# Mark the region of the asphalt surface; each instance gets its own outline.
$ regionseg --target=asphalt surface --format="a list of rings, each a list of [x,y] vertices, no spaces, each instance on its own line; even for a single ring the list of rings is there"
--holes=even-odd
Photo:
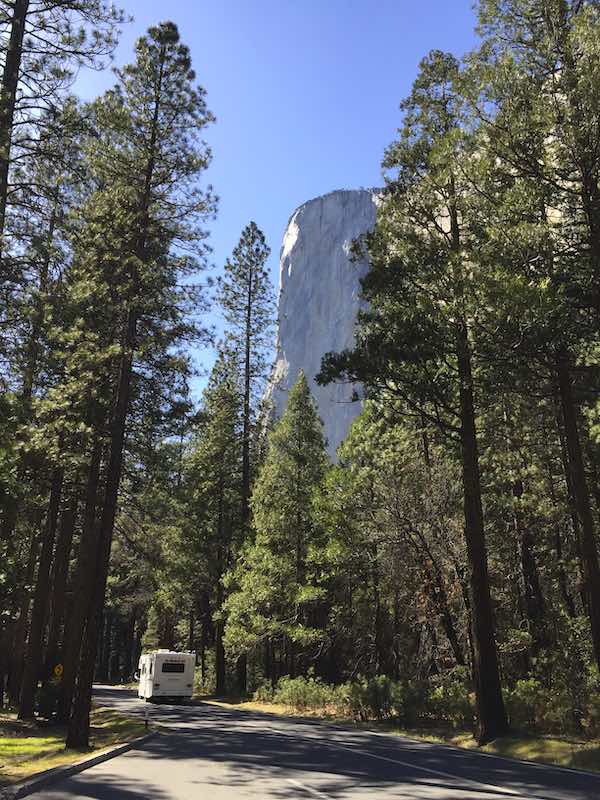
[[[29,797],[50,800],[228,800],[240,799],[283,800],[313,798],[320,800],[388,800],[600,800],[600,776],[504,759],[440,745],[428,744],[385,734],[362,732],[315,722],[258,714],[205,704],[182,706],[145,704],[130,690],[107,687],[96,687],[96,701],[129,714],[143,714],[147,707],[153,721],[160,723],[163,732],[137,748],[67,779]]]

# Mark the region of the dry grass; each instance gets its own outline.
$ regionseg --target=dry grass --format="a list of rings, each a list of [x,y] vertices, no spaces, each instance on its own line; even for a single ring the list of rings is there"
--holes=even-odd
[[[16,715],[8,714],[0,714],[0,786],[4,786],[50,768],[70,764],[82,759],[82,752],[65,750],[65,729],[57,726],[40,726],[33,722],[16,720]],[[134,721],[124,717],[107,708],[98,708],[93,710],[91,718],[91,750],[97,752],[117,744],[123,743],[143,734],[145,730],[142,722]]]

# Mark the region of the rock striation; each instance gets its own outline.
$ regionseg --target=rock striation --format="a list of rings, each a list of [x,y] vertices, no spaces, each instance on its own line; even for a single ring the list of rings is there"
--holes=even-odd
[[[345,437],[352,421],[360,411],[360,403],[351,401],[355,388],[347,384],[333,384],[323,387],[316,385],[315,376],[319,371],[322,357],[325,353],[351,347],[354,340],[354,327],[360,304],[360,279],[369,267],[366,261],[351,260],[351,242],[374,226],[377,198],[376,190],[339,190],[311,200],[300,206],[291,216],[284,235],[280,258],[280,277],[278,311],[277,354],[269,389],[275,417],[280,417],[285,407],[289,390],[295,382],[301,369],[305,373],[322,419],[330,456],[334,459],[337,447]]]

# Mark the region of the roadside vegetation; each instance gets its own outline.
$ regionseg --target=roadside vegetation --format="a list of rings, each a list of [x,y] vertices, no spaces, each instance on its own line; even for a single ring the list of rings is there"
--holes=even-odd
[[[143,723],[126,718],[107,708],[97,708],[92,710],[90,724],[90,749],[82,752],[65,750],[66,728],[49,725],[39,725],[34,722],[18,720],[16,714],[0,713],[0,787],[21,780],[48,769],[73,763],[87,755],[91,756],[102,750],[131,740],[146,733]]]
[[[382,676],[369,680],[365,679],[340,685],[328,685],[314,677],[282,678],[275,688],[268,685],[260,687],[250,700],[207,700],[211,702],[231,704],[243,710],[320,719],[339,724],[351,723],[359,727],[469,749],[479,746],[473,734],[474,697],[466,692],[464,677],[459,674],[427,681],[418,686],[400,685]],[[597,717],[586,719],[583,734],[577,725],[566,731],[562,720],[569,715],[570,708],[550,708],[546,703],[542,686],[535,688],[529,683],[515,688],[506,699],[511,721],[512,735],[499,738],[481,748],[483,752],[566,767],[600,772],[600,722]]]

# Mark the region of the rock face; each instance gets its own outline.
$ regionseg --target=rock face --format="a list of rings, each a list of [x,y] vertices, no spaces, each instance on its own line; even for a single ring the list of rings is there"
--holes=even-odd
[[[277,356],[269,391],[277,419],[283,413],[289,389],[293,386],[301,369],[305,373],[322,419],[330,456],[334,459],[337,447],[345,437],[352,421],[360,411],[360,403],[352,401],[353,387],[345,384],[316,385],[315,376],[319,371],[322,357],[326,352],[339,351],[353,345],[354,327],[359,306],[360,279],[367,270],[367,261],[355,262],[349,258],[352,240],[374,227],[377,192],[368,190],[339,190],[309,201],[301,206],[292,214],[284,235],[280,258],[280,282],[278,310]]]

